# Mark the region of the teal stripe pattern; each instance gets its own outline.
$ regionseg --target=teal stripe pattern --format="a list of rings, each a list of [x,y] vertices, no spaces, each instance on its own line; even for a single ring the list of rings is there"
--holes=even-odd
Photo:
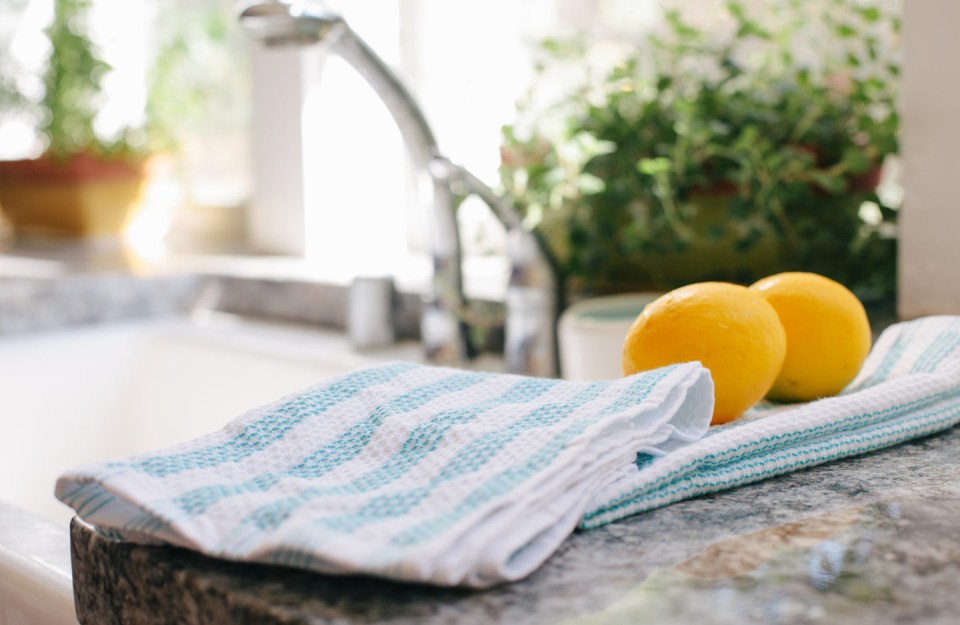
[[[953,317],[931,317],[895,325],[885,332],[858,377],[842,395],[796,406],[766,406],[750,419],[733,423],[673,454],[644,464],[630,480],[619,485],[616,493],[607,493],[585,513],[578,526],[587,529],[691,497],[708,494],[842,458],[877,450],[953,427],[960,419],[960,319]]]
[[[440,412],[427,423],[417,426],[402,444],[402,453],[386,458],[382,464],[348,483],[332,487],[314,487],[303,490],[297,495],[258,509],[245,520],[254,523],[262,530],[270,529],[284,520],[300,505],[314,497],[368,492],[384,486],[397,479],[431,453],[442,443],[444,435],[452,426],[467,423],[499,405],[524,403],[535,399],[553,387],[556,382],[533,380],[523,380],[510,388],[503,394],[468,407]],[[265,492],[277,484],[283,477],[303,474],[302,466],[298,466],[282,474],[272,472],[259,475],[241,484],[224,483],[192,490],[177,499],[186,514],[199,514],[223,498],[255,492]],[[313,453],[314,463],[319,454]],[[311,477],[318,476],[315,469]]]
[[[804,404],[782,405],[762,402],[737,421],[709,429],[713,398],[711,374],[698,363],[685,363],[612,381],[575,382],[456,370],[409,363],[390,363],[347,373],[238,417],[221,430],[172,448],[122,460],[89,464],[62,475],[55,494],[105,536],[116,540],[164,542],[221,558],[298,567],[334,574],[364,574],[439,585],[485,587],[528,576],[576,529],[590,529],[669,504],[889,446],[945,430],[960,422],[960,317],[931,317],[894,325],[882,334],[857,378],[841,395]]]
[[[285,402],[266,416],[244,426],[238,434],[218,445],[191,451],[150,457],[133,464],[130,467],[159,477],[193,469],[214,466],[229,462],[238,462],[266,448],[283,437],[296,425],[308,417],[316,417],[365,389],[379,383],[383,383],[411,368],[411,364],[399,363],[389,366],[364,370],[346,377],[335,385],[318,392],[300,394]]]
[[[479,506],[495,497],[511,490],[550,463],[579,435],[591,425],[611,414],[642,402],[669,370],[661,369],[648,376],[641,377],[613,402],[596,412],[587,414],[565,427],[520,462],[505,468],[490,476],[459,505],[449,511],[415,526],[393,538],[392,544],[407,547],[414,546],[443,531],[453,523],[464,518]]]
[[[58,480],[56,495],[106,534],[132,541],[157,540],[228,559],[300,566],[326,572],[365,573],[438,584],[486,586],[530,573],[508,570],[509,553],[492,562],[485,549],[449,565],[423,566],[425,555],[463,538],[478,545],[508,536],[534,567],[553,552],[581,515],[592,488],[607,475],[636,459],[636,450],[673,445],[674,439],[693,440],[705,433],[712,403],[712,381],[699,363],[688,363],[612,381],[578,382],[456,370],[406,363],[392,363],[345,374],[241,416],[221,430],[172,448],[126,459],[79,467]],[[535,539],[554,524],[552,514],[564,529],[546,541]],[[528,527],[520,519],[538,519]]]

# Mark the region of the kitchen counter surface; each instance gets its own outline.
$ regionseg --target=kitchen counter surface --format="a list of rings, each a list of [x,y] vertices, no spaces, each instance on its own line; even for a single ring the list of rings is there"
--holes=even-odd
[[[71,528],[76,606],[80,623],[168,623],[425,623],[607,624],[680,623],[955,623],[960,606],[960,594],[952,593],[960,576],[960,484],[953,469],[960,454],[960,431],[954,430],[863,457],[837,462],[727,492],[680,503],[571,537],[538,572],[521,582],[486,591],[429,588],[364,578],[334,578],[301,571],[222,562],[174,548],[139,546],[105,540],[76,520]],[[204,310],[216,310],[342,327],[345,289],[308,280],[295,281],[204,272],[181,272],[135,275],[129,267],[95,264],[64,273],[63,264],[42,258],[0,258],[0,336]],[[415,329],[417,309],[404,305],[406,325]]]
[[[198,309],[230,313],[244,317],[317,326],[341,330],[345,328],[349,282],[335,282],[318,275],[305,261],[292,258],[258,256],[184,256],[151,261],[139,259],[118,246],[52,245],[0,250],[0,337],[147,318],[187,314]],[[420,292],[407,288],[398,290],[393,317],[398,340],[419,338]]]
[[[711,496],[682,502],[600,528],[572,535],[541,569],[524,581],[485,591],[431,588],[363,578],[336,578],[295,570],[222,562],[174,548],[117,543],[102,538],[75,520],[72,529],[75,596],[81,624],[230,623],[332,623],[445,624],[449,623],[584,624],[707,623],[711,624],[888,623],[955,623],[960,609],[960,523],[960,482],[955,469],[960,452],[960,430],[954,430],[875,453],[832,463]]]

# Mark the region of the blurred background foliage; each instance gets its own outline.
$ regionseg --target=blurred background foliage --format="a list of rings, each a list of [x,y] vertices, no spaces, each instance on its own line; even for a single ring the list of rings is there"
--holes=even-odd
[[[748,282],[777,270],[800,269],[826,274],[852,287],[864,300],[890,300],[895,288],[897,193],[883,194],[878,182],[883,164],[898,152],[899,16],[879,5],[837,0],[815,3],[779,0],[759,19],[742,2],[724,1],[719,21],[729,27],[709,30],[695,24],[679,7],[665,12],[664,34],[597,53],[598,44],[581,39],[543,41],[537,80],[520,106],[516,122],[503,128],[501,185],[551,252],[570,289],[590,293],[672,288],[689,281],[715,279]]]

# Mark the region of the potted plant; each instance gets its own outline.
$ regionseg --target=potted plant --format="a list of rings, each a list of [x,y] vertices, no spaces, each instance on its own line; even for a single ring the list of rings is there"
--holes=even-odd
[[[44,151],[38,158],[12,161],[0,161],[0,206],[18,234],[75,237],[114,236],[122,230],[142,191],[146,158],[146,145],[143,130],[127,129],[110,140],[97,135],[93,124],[101,102],[101,82],[109,67],[99,56],[97,48],[88,35],[90,0],[56,0],[54,18],[45,32],[51,44],[51,52],[43,76],[43,96],[34,102],[8,88],[6,106],[33,119],[44,144]]]
[[[517,205],[555,259],[568,287],[584,294],[673,288],[689,281],[716,279],[748,282],[765,274],[791,269],[815,271],[845,282],[866,298],[892,298],[895,281],[895,207],[877,196],[878,174],[886,157],[898,151],[897,57],[887,44],[897,38],[899,20],[873,5],[833,1],[820,20],[810,18],[803,3],[788,0],[778,3],[775,24],[759,24],[736,0],[723,3],[731,30],[716,36],[690,24],[677,10],[665,13],[668,34],[630,48],[613,63],[590,64],[589,46],[582,42],[545,41],[539,81],[519,109],[518,121],[504,128],[501,173],[502,189]],[[811,36],[810,23],[836,36],[804,49],[817,51],[815,58],[800,58],[793,49],[797,41]],[[580,75],[560,96],[542,104],[547,87],[555,88],[558,69]]]

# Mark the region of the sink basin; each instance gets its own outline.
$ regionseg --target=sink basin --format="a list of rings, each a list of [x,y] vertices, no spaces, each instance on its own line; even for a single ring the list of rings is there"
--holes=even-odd
[[[202,310],[191,315],[0,338],[0,412],[3,428],[0,438],[0,624],[75,625],[70,564],[68,525],[73,511],[53,498],[54,481],[63,471],[89,461],[109,459],[172,445],[218,429],[239,414],[338,374],[382,360],[420,360],[420,345],[408,343],[364,355],[356,354],[341,334],[312,328],[252,321]]]
[[[43,279],[52,279],[63,275],[65,271],[62,264],[51,260],[37,259],[0,254],[0,279],[34,280]]]
[[[218,318],[200,323],[188,318],[136,322],[0,340],[0,412],[3,416],[4,434],[0,439],[0,499],[66,527],[73,512],[52,497],[56,477],[66,469],[88,461],[108,459],[172,445],[220,428],[236,415],[332,376],[371,363],[374,358],[354,354],[342,335],[326,331]],[[378,359],[417,358],[419,350],[414,346],[377,354]]]

